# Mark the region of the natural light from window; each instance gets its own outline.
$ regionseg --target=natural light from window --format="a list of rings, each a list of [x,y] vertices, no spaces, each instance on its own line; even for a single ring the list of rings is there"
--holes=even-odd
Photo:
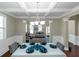
[[[34,22],[30,22],[30,33],[32,33],[32,34],[36,31],[42,31],[42,25],[46,24],[45,23],[45,21],[32,21]],[[36,29],[36,30],[35,31],[35,29]]]
[[[6,21],[5,23],[5,17],[4,16],[0,16],[0,40],[5,39],[6,32],[5,29],[5,25]]]

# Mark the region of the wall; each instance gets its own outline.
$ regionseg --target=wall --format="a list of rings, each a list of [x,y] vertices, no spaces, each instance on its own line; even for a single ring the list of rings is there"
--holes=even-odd
[[[22,23],[24,22],[21,20],[16,20],[16,35],[24,35],[25,33],[25,27],[26,23]]]
[[[20,43],[24,42],[23,41],[23,36],[22,35],[18,36],[20,35],[15,35],[16,33],[16,19],[12,17],[5,14],[4,14],[6,17],[6,22],[7,20],[6,25],[6,39],[0,40],[0,57],[2,55],[9,50],[8,47],[9,45],[16,41]]]
[[[70,20],[74,20],[75,22],[75,40],[74,38],[75,42],[75,45],[79,45],[79,14],[73,16],[72,17],[71,15]],[[74,36],[73,35],[73,37],[74,37]]]
[[[15,28],[16,24],[15,26],[16,22],[16,19],[12,17],[7,15],[6,18],[6,30],[7,38],[14,36],[16,32]]]
[[[16,35],[24,35],[25,33],[25,26],[26,24],[27,23],[27,29],[28,33],[30,30],[29,26],[30,26],[29,22],[31,21],[27,20],[24,20],[27,22],[26,23],[25,22],[24,24],[22,20],[17,20],[16,23]],[[46,24],[42,26],[44,27],[42,28],[45,33],[46,31],[46,27],[47,25]],[[47,20],[46,23],[48,23]]]
[[[51,20],[54,22],[52,22],[50,27],[51,29],[50,28],[51,34],[51,36],[49,42],[53,42],[51,41],[55,42],[60,41],[63,43],[62,31],[62,27],[63,21],[60,19]],[[22,20],[17,20],[16,23],[16,35],[24,35],[25,33],[25,25],[26,23],[23,23]],[[43,26],[43,31],[46,32],[46,26],[49,26],[49,24],[48,20],[46,20],[46,24],[44,25]],[[29,19],[27,22],[27,28],[28,28],[27,31],[31,30],[29,28]]]
[[[69,42],[73,42],[71,43],[76,44],[76,40],[75,29],[75,20],[69,20],[68,23],[68,31],[69,39],[68,37],[69,41]]]
[[[51,29],[52,35],[51,33],[52,37],[52,42],[55,43],[59,42],[63,44],[64,44],[64,40],[62,34],[62,27],[63,29],[62,25],[63,23],[62,19],[55,19],[55,21],[54,19],[51,27],[52,31]]]
[[[61,36],[62,34],[62,20],[60,19],[56,19],[58,20],[53,20],[52,27],[52,35],[57,36]]]
[[[53,42],[55,43],[59,42],[65,46],[65,50],[68,50],[68,22],[63,20],[66,18],[64,18],[60,19],[54,20],[52,26],[53,26],[52,29]]]

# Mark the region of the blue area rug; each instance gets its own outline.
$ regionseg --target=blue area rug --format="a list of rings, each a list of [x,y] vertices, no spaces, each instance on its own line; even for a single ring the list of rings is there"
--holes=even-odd
[[[35,50],[40,51],[42,53],[46,53],[47,51],[47,50],[44,46],[37,44],[35,45],[34,45],[30,47],[27,49],[26,48],[26,53],[33,53],[34,51]]]

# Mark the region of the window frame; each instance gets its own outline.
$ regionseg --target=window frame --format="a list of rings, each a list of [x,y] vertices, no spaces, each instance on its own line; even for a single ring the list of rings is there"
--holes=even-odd
[[[1,27],[0,26],[0,30],[2,28],[3,30],[3,39],[0,39],[1,40],[3,40],[7,38],[6,35],[7,34],[6,31],[6,15],[5,15],[1,13],[0,12],[0,16],[3,16],[3,27]]]

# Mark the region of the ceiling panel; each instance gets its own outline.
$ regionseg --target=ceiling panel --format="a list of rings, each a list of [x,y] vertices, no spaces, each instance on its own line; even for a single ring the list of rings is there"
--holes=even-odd
[[[34,13],[30,12],[32,13],[29,13],[29,16],[33,17],[31,16],[43,16],[47,13],[42,12],[44,13],[36,13],[38,12]]]
[[[36,8],[41,9],[47,9],[49,7],[50,3],[51,2],[38,2],[40,3],[36,2],[27,2],[25,3],[28,10],[29,9],[38,9]]]
[[[58,17],[67,12],[53,12],[47,15],[49,17]]]
[[[37,4],[37,2],[24,2],[25,4],[25,9],[23,5],[22,6],[18,3],[20,2],[0,2],[0,12],[2,10],[3,11],[4,9],[4,13],[7,13],[5,14],[9,13],[19,18],[22,17],[20,18],[25,17],[34,17],[38,15],[40,17],[46,16],[45,15],[46,13],[47,17],[58,17],[64,15],[64,14],[69,12],[75,8],[75,7],[79,6],[79,2],[57,2],[57,4],[53,7],[55,8],[51,8],[51,11],[49,7],[50,7],[51,3],[52,2],[41,2]],[[37,9],[37,6],[39,10],[40,8],[41,12],[37,12],[37,11],[33,9]],[[47,10],[50,10],[48,13]],[[27,12],[27,10],[28,10],[28,11]],[[29,10],[30,10],[30,11],[29,12]],[[33,12],[34,11],[36,12]],[[44,11],[45,11],[45,12],[44,13]]]
[[[23,17],[28,15],[24,12],[11,12],[9,13],[17,17]]]
[[[20,8],[19,4],[16,2],[0,2],[0,8]]]
[[[62,8],[67,9],[65,8],[71,9],[79,5],[79,2],[58,2],[54,8]]]

